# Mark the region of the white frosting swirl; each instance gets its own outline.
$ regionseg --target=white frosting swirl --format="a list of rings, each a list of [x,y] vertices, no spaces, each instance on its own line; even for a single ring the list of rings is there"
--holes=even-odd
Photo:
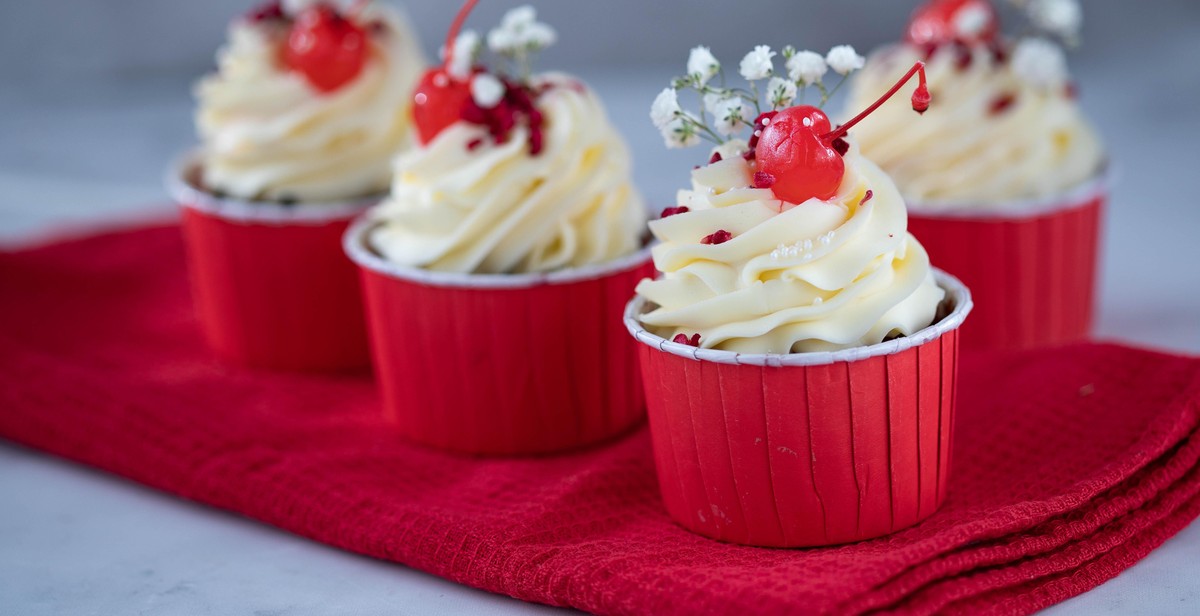
[[[770,189],[750,189],[752,167],[738,155],[693,171],[693,190],[679,192],[679,203],[691,211],[650,222],[651,231],[662,242],[653,249],[655,264],[665,276],[640,283],[637,293],[659,307],[640,317],[649,330],[669,340],[678,334],[700,334],[700,346],[744,353],[788,353],[837,350],[878,343],[895,334],[910,335],[932,324],[944,293],[934,280],[927,253],[906,230],[907,215],[902,198],[890,178],[853,149],[845,156],[846,173],[838,193],[828,201],[812,199],[797,205],[778,200]],[[730,231],[732,238],[721,244],[703,245],[701,239],[718,230]],[[872,197],[861,204],[870,189]]]
[[[921,118],[914,114],[906,96],[896,96],[851,131],[864,153],[889,173],[910,203],[935,212],[964,204],[985,209],[990,204],[1060,195],[1098,175],[1104,162],[1103,146],[1062,83],[1050,88],[1037,86],[1014,72],[1009,62],[997,62],[987,47],[972,48],[970,65],[959,68],[959,51],[949,44],[936,51],[927,64],[928,85],[934,101]],[[889,47],[874,53],[854,82],[847,108],[847,117],[868,106],[925,54],[910,45]],[[1001,112],[994,112],[993,107],[1011,101]]]
[[[313,202],[345,200],[384,191],[390,179],[392,158],[410,142],[410,93],[425,64],[415,35],[402,14],[388,7],[369,5],[356,20],[362,23],[382,22],[382,27],[370,30],[371,52],[361,73],[348,83],[325,94],[311,87],[302,75],[284,68],[279,60],[286,30],[276,23],[239,20],[231,25],[228,44],[218,54],[218,72],[202,79],[194,90],[199,103],[196,121],[202,144],[204,188],[251,200],[294,200]]]
[[[631,158],[626,144],[608,120],[604,108],[594,93],[568,75],[546,74],[537,79],[551,86],[536,102],[545,119],[543,149],[538,155],[529,155],[528,128],[520,121],[505,143],[493,144],[484,127],[464,122],[453,124],[424,146],[413,149],[397,159],[391,196],[371,213],[380,223],[371,233],[368,244],[391,262],[433,270],[472,273],[516,273],[548,271],[599,263],[632,253],[641,247],[646,215],[641,197],[631,184]]]

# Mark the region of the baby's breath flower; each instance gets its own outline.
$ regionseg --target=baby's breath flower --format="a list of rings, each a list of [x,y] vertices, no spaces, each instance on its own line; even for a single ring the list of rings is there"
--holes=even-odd
[[[678,100],[677,91],[672,88],[666,88],[661,91],[652,104],[650,115],[652,122],[656,128],[663,130],[670,123],[676,119],[681,110]]]
[[[795,53],[787,62],[786,65],[790,79],[804,85],[811,85],[821,80],[828,68],[824,58],[819,54],[808,50]]]
[[[728,136],[735,133],[747,124],[752,112],[749,106],[739,97],[725,98],[715,105],[714,113],[715,123],[714,129],[721,135]]]
[[[481,46],[481,39],[478,33],[472,30],[465,30],[455,39],[450,63],[446,71],[455,78],[464,79],[469,76]]]
[[[543,49],[553,44],[557,38],[556,32],[549,25],[536,21],[536,10],[532,7],[527,5],[512,9],[505,14],[500,25],[488,33],[487,40],[489,48],[494,52],[506,55],[513,55]]]
[[[797,86],[795,82],[790,80],[779,77],[772,77],[768,83],[766,91],[767,100],[770,102],[773,109],[778,109],[790,106],[796,98],[797,92]]]
[[[705,111],[715,114],[718,105],[732,94],[725,90],[717,90],[705,93],[702,97],[702,103]]]
[[[509,10],[502,18],[501,27],[512,29],[531,24],[536,22],[536,9],[530,5],[523,5]]]
[[[697,85],[702,86],[706,85],[711,78],[718,74],[721,65],[713,55],[708,47],[702,46],[697,46],[691,50],[687,64],[688,75],[694,79]]]
[[[757,80],[766,78],[772,75],[773,71],[773,58],[776,54],[766,44],[757,46],[741,60],[739,68],[740,74],[749,81]]]
[[[1027,9],[1030,19],[1034,26],[1050,34],[1071,40],[1078,36],[1082,20],[1082,10],[1078,0],[1030,0]]]
[[[320,3],[320,0],[281,0],[281,8],[284,13],[289,16],[295,16],[307,9]]]
[[[1049,40],[1038,38],[1025,38],[1018,43],[1012,54],[1012,68],[1014,72],[1034,86],[1046,88],[1061,86],[1067,79],[1066,60],[1061,48]]]
[[[473,101],[481,108],[490,109],[494,107],[503,99],[506,88],[500,80],[491,74],[484,72],[477,75],[471,80],[470,89]]]
[[[678,117],[665,125],[660,129],[665,142],[668,148],[684,148],[699,144],[700,138],[694,123],[683,117]]]
[[[980,34],[987,25],[991,19],[991,15],[988,9],[977,4],[965,6],[955,14],[953,21],[954,31],[960,36],[969,38]]]
[[[835,72],[844,76],[855,70],[861,69],[865,64],[865,58],[857,53],[855,49],[849,45],[840,45],[832,48],[828,53],[825,59],[829,67]]]

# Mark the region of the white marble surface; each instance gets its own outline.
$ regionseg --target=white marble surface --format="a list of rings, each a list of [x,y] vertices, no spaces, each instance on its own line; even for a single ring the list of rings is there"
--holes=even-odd
[[[218,512],[14,446],[0,443],[0,613],[28,615],[238,614],[267,615],[342,614],[532,614],[552,610],[468,589],[398,566],[340,552],[229,514]],[[1200,132],[1200,80],[1178,78],[1195,73],[1190,64],[1200,53],[1196,37],[1146,39],[1138,57],[1113,53],[1079,69],[1086,107],[1106,134],[1120,172],[1106,231],[1107,247],[1099,328],[1101,335],[1178,351],[1200,353],[1200,275],[1195,248],[1200,215],[1193,193],[1195,138]],[[167,160],[190,141],[188,80],[169,75],[132,79],[0,86],[0,242],[25,243],[48,234],[147,215],[170,215],[158,179]],[[1103,586],[1049,610],[1053,614],[1183,614],[1200,612],[1200,524],[1194,524],[1142,562]],[[668,204],[696,154],[664,151],[645,118],[648,103],[672,68],[641,74],[585,73],[608,100],[611,114],[630,138],[638,158],[637,178],[656,210]],[[1141,74],[1141,58],[1161,58],[1160,72]]]

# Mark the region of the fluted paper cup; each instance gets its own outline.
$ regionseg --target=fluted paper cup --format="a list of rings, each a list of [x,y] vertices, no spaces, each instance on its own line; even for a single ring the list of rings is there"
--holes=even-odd
[[[634,342],[623,332],[621,309],[638,282],[654,272],[648,248],[610,263],[550,273],[502,275],[445,273],[395,265],[379,257],[364,242],[374,222],[362,219],[345,234],[345,251],[360,268],[377,382],[381,390],[385,412],[407,438],[426,445],[462,453],[484,455],[530,455],[568,450],[607,440],[630,430],[645,417]]]
[[[951,461],[959,330],[972,305],[970,293],[957,279],[937,270],[937,281],[948,292],[941,320],[911,336],[875,345],[828,353],[742,354],[674,343],[647,331],[637,318],[649,308],[640,296],[628,303],[624,323],[638,344],[657,474],[664,503],[673,520],[690,531],[725,542],[768,547],[799,547],[838,544],[878,537],[909,527],[934,513],[944,500]]]
[[[1061,196],[1045,200],[989,204],[962,205],[933,210],[918,203],[909,203],[908,229],[926,249],[933,264],[957,276],[971,289],[975,302],[974,316],[961,332],[964,349],[1021,349],[1064,344],[1088,338],[1092,330],[1097,286],[1101,220],[1108,193],[1107,175],[1103,175]]]
[[[375,198],[335,203],[285,205],[271,202],[249,202],[217,196],[201,188],[199,159],[194,153],[180,159],[168,172],[167,188],[180,207],[190,276],[198,319],[209,346],[218,356],[232,363],[259,368],[304,371],[342,372],[368,370],[370,362],[357,271],[341,249],[341,237],[353,218],[380,200]]]

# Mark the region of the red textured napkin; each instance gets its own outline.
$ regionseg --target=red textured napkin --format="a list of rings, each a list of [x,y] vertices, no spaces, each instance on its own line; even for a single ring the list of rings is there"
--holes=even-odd
[[[834,548],[785,550],[737,547],[693,536],[672,524],[660,504],[645,429],[616,442],[574,455],[532,459],[471,460],[404,444],[381,419],[374,387],[366,377],[313,377],[224,368],[204,351],[191,311],[178,228],[159,227],[99,236],[0,257],[0,435],[211,505],[226,508],[325,543],[404,564],[466,584],[528,600],[605,613],[689,614],[891,610],[912,612],[1025,613],[1082,592],[1119,573],[1200,514],[1200,361],[1107,345],[1083,345],[1036,353],[966,357],[962,366],[954,461],[948,503],[926,523],[887,538]]]

